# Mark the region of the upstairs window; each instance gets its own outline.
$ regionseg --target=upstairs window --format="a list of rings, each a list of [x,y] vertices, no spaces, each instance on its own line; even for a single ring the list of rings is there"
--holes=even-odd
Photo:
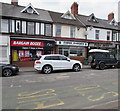
[[[28,7],[27,5],[21,12],[23,13],[34,14],[40,15],[39,14],[35,8],[33,7],[31,3],[29,5],[28,3]]]
[[[22,33],[25,34],[26,34],[26,21],[22,21]]]
[[[58,37],[61,37],[61,25],[56,25],[56,31],[55,35]]]
[[[51,24],[45,24],[45,35],[47,36],[51,36],[52,34],[51,35],[52,30],[51,32],[52,28]]]
[[[45,31],[45,24],[43,23],[41,23],[41,35],[44,35]]]
[[[34,23],[35,22],[28,22],[27,25],[27,34],[34,35],[35,28]]]
[[[62,15],[61,18],[67,19],[71,19],[76,20],[76,19],[72,13],[69,12],[71,11],[68,11]]]
[[[10,33],[15,33],[15,20],[10,20]]]
[[[107,31],[107,41],[111,40],[110,39],[110,31]]]
[[[35,34],[38,35],[40,34],[40,25],[41,24],[37,23],[35,25],[36,29],[35,27]]]
[[[21,33],[21,24],[20,20],[16,20],[16,22],[15,26],[16,26],[15,28],[16,30],[15,29],[16,33]]]
[[[116,41],[117,39],[117,32],[114,31],[113,34],[112,41]]]
[[[98,23],[98,20],[93,13],[89,16],[88,20],[89,22],[93,22]]]
[[[6,33],[8,33],[8,19],[2,19],[1,22],[1,32]]]
[[[95,30],[95,39],[98,40],[99,40],[99,33],[100,31],[99,30]]]
[[[74,39],[75,35],[75,28],[76,27],[72,26],[70,28],[70,37],[73,37]]]

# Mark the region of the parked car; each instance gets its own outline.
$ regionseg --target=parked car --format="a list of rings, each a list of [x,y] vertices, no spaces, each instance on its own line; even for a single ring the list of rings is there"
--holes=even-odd
[[[82,63],[81,62],[76,60],[72,60],[67,57],[63,55],[55,54],[51,54],[49,55],[45,55],[41,56],[41,57],[40,59],[35,61],[34,68],[35,70],[41,72],[41,71],[46,74],[48,74],[55,70],[62,70],[71,69],[77,72],[78,71],[80,71],[82,67]]]
[[[88,62],[91,66],[92,69],[98,68],[102,70],[106,68],[104,67],[114,67],[112,66],[119,68],[120,66],[120,60],[117,60],[114,54],[113,55],[110,51],[106,50],[96,49],[91,49],[89,52]]]
[[[2,76],[8,77],[16,74],[19,72],[19,67],[15,65],[7,64],[0,64],[0,69],[2,73],[1,77]]]

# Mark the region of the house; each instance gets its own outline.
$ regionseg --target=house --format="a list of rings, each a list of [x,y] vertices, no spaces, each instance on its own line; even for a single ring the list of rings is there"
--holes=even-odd
[[[95,13],[90,14],[89,16],[78,14],[78,5],[75,1],[72,6],[74,5],[74,8],[71,8],[71,12],[79,21],[80,22],[84,25],[86,29],[85,33],[88,45],[88,50],[95,48],[103,49],[107,49],[110,50],[116,54],[117,50],[117,46],[118,42],[120,39],[118,35],[119,30],[118,28],[118,24],[115,20],[114,18],[114,14],[113,12],[108,15],[108,20],[101,19],[96,17],[94,14]]]
[[[33,66],[34,62],[34,60],[43,54],[49,54],[54,53],[55,40],[54,39],[52,36],[53,25],[52,24],[53,22],[51,17],[48,11],[44,10],[37,9],[32,6],[32,4],[28,4],[26,7],[18,5],[18,1],[16,0],[17,1],[12,0],[11,3],[11,4],[4,3],[0,3],[1,8],[2,6],[2,11],[0,12],[1,20],[0,40],[2,43],[0,47],[0,53],[2,53],[2,56],[1,54],[0,58],[2,58],[0,62],[5,63],[9,63],[16,64],[19,66]]]
[[[64,55],[70,57],[72,59],[83,61],[84,61],[84,57],[85,59],[87,55],[87,51],[88,43],[86,42],[85,31],[86,30],[83,24],[80,22],[79,21],[70,11],[65,12],[67,13],[63,13],[53,12],[49,11],[50,14],[53,21],[53,37],[55,38],[56,42],[56,48],[55,53]]]

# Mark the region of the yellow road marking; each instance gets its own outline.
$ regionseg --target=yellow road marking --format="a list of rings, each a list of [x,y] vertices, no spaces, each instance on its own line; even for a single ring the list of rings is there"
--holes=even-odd
[[[118,93],[114,92],[106,92],[108,93],[103,93],[101,97],[94,99],[93,96],[89,96],[88,99],[90,101],[99,101],[105,98],[105,95],[109,94],[113,94],[113,96],[118,96]]]
[[[82,90],[89,90],[97,88],[100,88],[100,85],[96,85],[96,86],[84,87],[85,88],[76,87],[73,89],[81,91]]]
[[[20,94],[22,93],[18,94],[18,96],[22,96],[23,97],[19,97],[16,99],[21,99],[32,98],[37,97],[44,96],[52,94],[52,95],[56,95],[55,92],[55,90],[51,89],[47,89],[45,90],[41,90],[33,93],[25,94]],[[41,94],[41,95],[38,93],[40,93],[43,92],[46,94]],[[37,94],[38,94],[40,95],[34,95]],[[47,90],[49,91],[46,91]],[[44,92],[45,91],[47,92]]]
[[[115,101],[111,101],[104,103],[102,103],[98,105],[94,105],[87,107],[81,108],[84,109],[89,109],[97,107],[102,105],[106,105],[112,103],[120,101],[118,100],[113,100]]]
[[[38,100],[38,102],[34,102],[26,104],[19,105],[16,109],[25,109],[29,107],[27,106],[32,106],[33,104],[33,108],[31,109],[42,109],[56,106],[63,105],[64,103],[64,102],[57,98],[53,98],[39,102]],[[48,102],[54,102],[55,100],[56,103],[51,104]],[[47,104],[49,105],[44,105]],[[57,101],[56,102],[56,100],[57,100]]]

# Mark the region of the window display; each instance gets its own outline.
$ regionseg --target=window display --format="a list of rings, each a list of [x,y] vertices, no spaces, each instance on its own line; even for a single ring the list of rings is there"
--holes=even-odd
[[[84,48],[82,47],[59,47],[59,54],[60,54],[70,57],[84,57]]]

